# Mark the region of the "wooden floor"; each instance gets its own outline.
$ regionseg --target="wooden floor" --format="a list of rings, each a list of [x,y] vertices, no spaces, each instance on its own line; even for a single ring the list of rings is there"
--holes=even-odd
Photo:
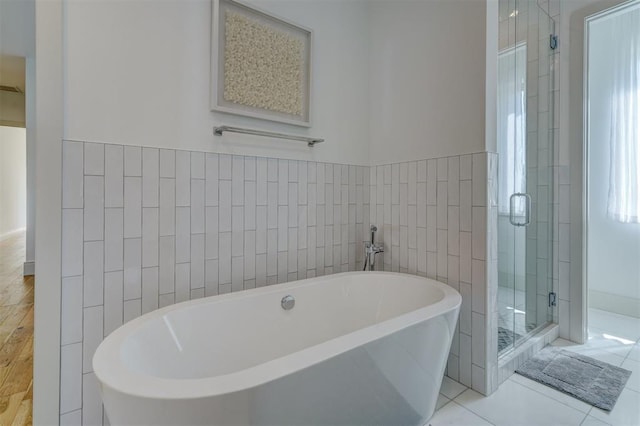
[[[11,425],[31,425],[32,421],[33,339],[33,322],[34,280],[33,276],[26,277],[22,276],[25,250],[25,244],[24,233],[19,233],[0,241],[0,426]]]

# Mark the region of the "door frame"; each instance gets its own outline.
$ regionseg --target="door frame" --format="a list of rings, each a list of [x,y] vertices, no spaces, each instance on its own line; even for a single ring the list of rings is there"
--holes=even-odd
[[[612,8],[620,7],[635,0],[599,0],[573,12],[569,19],[569,34],[562,35],[569,38],[569,50],[568,73],[571,77],[568,81],[568,116],[565,115],[568,135],[568,155],[570,159],[570,176],[569,181],[572,188],[570,199],[570,272],[569,293],[570,303],[568,312],[560,316],[567,321],[568,335],[564,336],[577,343],[584,343],[588,338],[588,285],[587,281],[588,193],[588,138],[587,126],[588,114],[586,103],[587,98],[588,54],[587,21],[592,17],[599,15]]]
[[[61,277],[62,151],[64,98],[63,73],[64,29],[63,0],[35,1],[35,133],[36,137],[35,156],[35,199],[36,207],[35,262],[34,347],[33,392],[33,424],[45,425],[60,424],[60,319]]]
[[[589,22],[603,18],[627,9],[629,7],[636,7],[640,4],[640,0],[626,0],[619,4],[612,7],[606,8],[585,18],[584,37],[584,124],[583,128],[584,134],[584,154],[583,158],[584,164],[584,202],[583,207],[585,211],[584,215],[585,219],[584,230],[584,256],[583,260],[584,282],[584,290],[586,294],[586,304],[587,328],[588,326],[589,292],[589,276],[587,268],[589,259],[589,201],[590,197],[589,180],[589,152],[590,148],[589,113],[587,106],[590,98],[589,89]]]

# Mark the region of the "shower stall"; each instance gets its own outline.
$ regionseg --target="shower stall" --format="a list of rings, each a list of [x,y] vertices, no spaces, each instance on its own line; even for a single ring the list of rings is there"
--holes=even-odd
[[[498,164],[498,356],[506,355],[552,320],[556,296],[553,290],[553,256],[554,178],[553,167],[554,149],[557,133],[554,99],[557,94],[556,81],[558,42],[555,32],[556,23],[536,0],[499,0],[499,26],[497,142]]]

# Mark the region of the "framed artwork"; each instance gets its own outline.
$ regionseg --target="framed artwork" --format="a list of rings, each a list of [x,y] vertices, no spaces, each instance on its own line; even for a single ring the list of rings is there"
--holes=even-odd
[[[211,110],[308,127],[312,127],[310,120],[312,30],[303,27],[235,0],[212,0]]]

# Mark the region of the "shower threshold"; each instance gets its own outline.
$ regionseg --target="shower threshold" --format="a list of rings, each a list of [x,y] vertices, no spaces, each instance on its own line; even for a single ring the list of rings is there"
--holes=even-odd
[[[507,357],[514,352],[519,352],[518,349],[529,342],[532,338],[537,337],[546,329],[553,325],[558,325],[550,321],[537,327],[527,326],[527,334],[522,334],[516,333],[509,329],[498,326],[498,337],[497,341],[498,353],[498,358],[501,359]]]

